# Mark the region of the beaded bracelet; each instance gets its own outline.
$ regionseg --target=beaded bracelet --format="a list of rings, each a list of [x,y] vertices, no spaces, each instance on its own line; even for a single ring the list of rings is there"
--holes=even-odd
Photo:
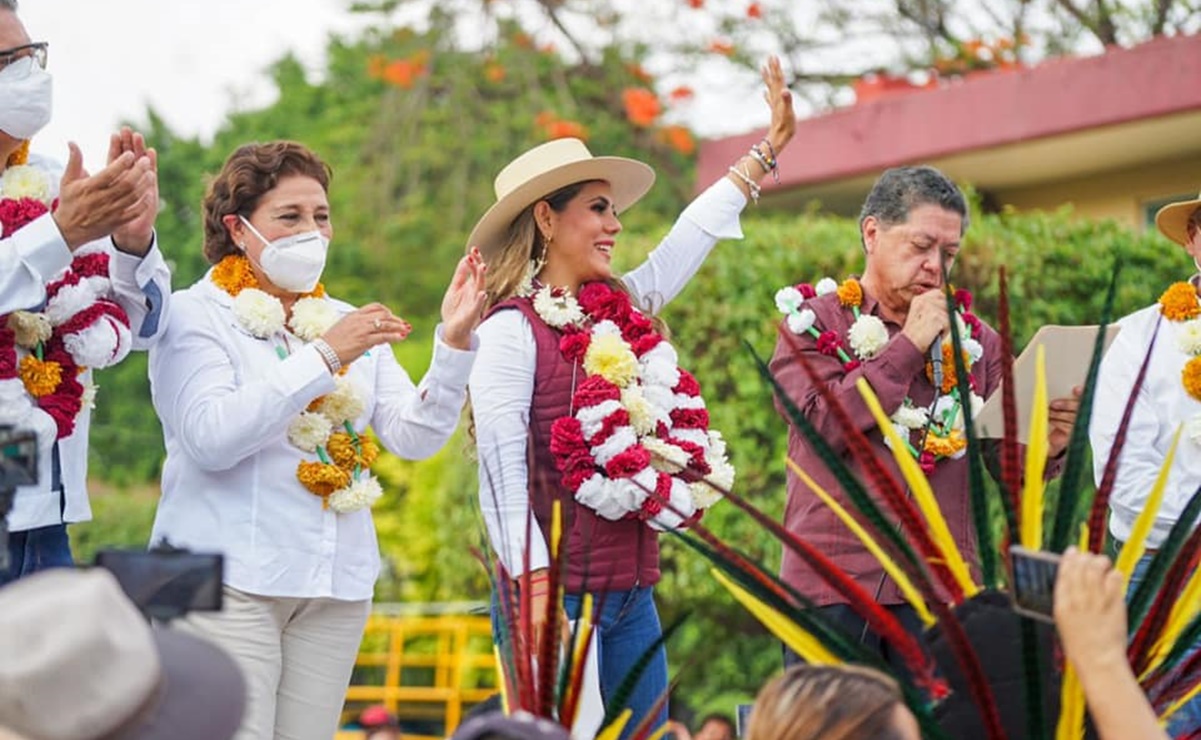
[[[728,168],[728,172],[734,175],[745,183],[750,193],[753,203],[758,204],[761,190],[758,184],[745,171],[738,169],[735,165]]]
[[[760,151],[757,146],[752,146],[749,151],[750,156],[756,160],[765,173],[773,171],[774,169],[763,154]]]
[[[337,374],[342,366],[342,364],[336,353],[328,343],[322,339],[315,339],[312,343],[322,357],[330,370],[331,374]]]
[[[768,152],[765,156],[758,145],[752,146],[751,151],[752,155],[765,166],[765,170],[770,171],[773,177],[775,183],[779,184],[778,160],[774,148],[768,139],[764,138],[760,143],[766,145]]]

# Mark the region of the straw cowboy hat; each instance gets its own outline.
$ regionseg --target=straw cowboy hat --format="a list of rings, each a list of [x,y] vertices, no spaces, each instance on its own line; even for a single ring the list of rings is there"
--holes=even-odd
[[[1188,241],[1188,224],[1192,216],[1201,206],[1201,195],[1196,199],[1172,203],[1165,206],[1156,213],[1156,225],[1163,234],[1173,241],[1181,245],[1186,245]]]
[[[606,180],[612,188],[615,208],[620,212],[637,202],[651,187],[655,178],[654,170],[644,163],[627,158],[606,156],[594,157],[581,140],[573,138],[565,138],[544,143],[522,154],[501,170],[494,182],[496,201],[473,228],[467,245],[478,247],[486,261],[496,256],[501,247],[506,232],[514,220],[523,210],[543,197],[574,183],[593,180]]]

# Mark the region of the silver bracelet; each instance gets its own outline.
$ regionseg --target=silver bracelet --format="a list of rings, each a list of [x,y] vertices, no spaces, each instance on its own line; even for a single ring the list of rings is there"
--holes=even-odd
[[[759,150],[757,146],[752,146],[749,150],[750,156],[756,160],[763,170],[765,174],[773,171],[773,168],[769,165],[767,160]]]
[[[311,343],[317,350],[329,368],[332,375],[340,371],[342,364],[337,354],[329,344],[323,339],[318,338]]]
[[[734,175],[745,183],[750,193],[753,202],[757,204],[759,200],[761,190],[758,184],[743,170],[738,169],[736,166],[730,166],[728,172]]]

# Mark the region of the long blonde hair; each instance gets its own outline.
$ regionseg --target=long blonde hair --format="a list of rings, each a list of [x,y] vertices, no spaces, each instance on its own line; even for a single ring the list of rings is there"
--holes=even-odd
[[[848,665],[838,666],[796,665],[770,682],[760,691],[752,710],[746,740],[899,740],[901,735],[894,725],[896,709],[903,704],[898,684],[885,674],[868,668]]]

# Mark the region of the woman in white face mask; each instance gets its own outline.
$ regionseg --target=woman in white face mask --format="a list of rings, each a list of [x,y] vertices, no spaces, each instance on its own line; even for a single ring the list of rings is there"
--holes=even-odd
[[[245,672],[249,701],[239,738],[330,738],[334,735],[381,563],[370,508],[383,491],[370,470],[379,451],[366,430],[368,426],[390,451],[409,459],[428,457],[442,446],[457,424],[474,355],[474,328],[481,314],[485,268],[477,253],[462,258],[446,295],[429,373],[414,386],[387,345],[405,339],[410,326],[380,303],[357,309],[327,296],[320,281],[333,231],[328,200],[329,170],[312,152],[293,142],[246,145],[233,153],[206,193],[204,253],[213,266],[200,281],[175,295],[172,322],[149,359],[153,401],[163,425],[167,454],[153,536],[195,549],[225,553],[224,611],[189,617],[181,627],[202,633],[227,649]]]

